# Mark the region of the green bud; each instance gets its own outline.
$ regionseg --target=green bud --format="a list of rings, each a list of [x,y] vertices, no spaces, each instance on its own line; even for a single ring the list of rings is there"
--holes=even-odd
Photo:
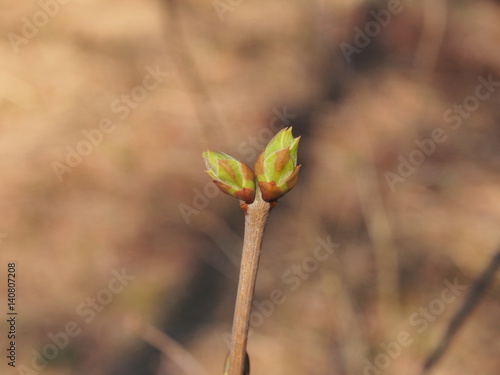
[[[224,153],[212,151],[203,152],[203,157],[207,168],[207,172],[213,179],[217,187],[223,192],[244,201],[248,204],[252,203],[255,198],[255,174],[249,166],[234,158]]]
[[[255,171],[260,189],[262,193],[263,200],[270,202],[275,201],[293,188],[297,183],[300,166],[297,166],[298,145],[301,137],[293,138],[291,126],[290,128],[283,129],[274,136],[260,155],[255,165]]]
[[[224,375],[228,375],[229,373],[230,365],[231,361],[230,352],[228,352],[228,353],[225,360],[224,369]],[[243,375],[249,375],[250,373],[250,362],[249,358],[248,353],[246,353],[245,358],[244,368],[244,372]]]

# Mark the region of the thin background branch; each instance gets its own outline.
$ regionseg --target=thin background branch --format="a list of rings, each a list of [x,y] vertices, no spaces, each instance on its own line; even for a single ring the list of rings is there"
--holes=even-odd
[[[167,42],[171,53],[172,59],[181,78],[188,89],[192,100],[194,110],[202,129],[202,133],[207,143],[210,143],[212,137],[216,134],[218,139],[224,142],[225,133],[220,131],[215,131],[221,123],[213,102],[210,92],[203,79],[202,75],[190,50],[184,30],[181,23],[182,16],[179,4],[177,0],[162,0],[161,2],[165,9],[166,23],[167,27],[166,32]]]
[[[423,22],[422,29],[415,54],[414,63],[415,68],[424,75],[430,74],[434,71],[437,60],[443,41],[444,36],[447,26],[447,15],[448,11],[447,0],[424,0],[422,3]]]
[[[191,375],[209,375],[203,366],[183,346],[168,335],[147,322],[145,322],[139,317],[130,315],[132,316],[127,316],[126,324],[130,330],[144,341],[161,352],[164,357],[182,369],[184,373]]]
[[[472,286],[462,305],[451,320],[444,335],[437,346],[426,359],[422,370],[421,375],[425,375],[429,374],[430,370],[436,365],[450,345],[454,337],[467,318],[478,304],[481,298],[485,293],[487,289],[491,284],[500,265],[500,247],[487,267]]]

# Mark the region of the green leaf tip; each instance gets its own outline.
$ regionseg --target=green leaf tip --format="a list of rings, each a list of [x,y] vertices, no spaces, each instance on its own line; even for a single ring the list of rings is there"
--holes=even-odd
[[[222,152],[211,151],[207,151],[202,154],[207,168],[206,172],[212,177],[217,187],[223,192],[244,201],[248,204],[252,203],[255,198],[255,174],[249,166],[242,162]]]
[[[229,375],[230,366],[231,362],[230,352],[229,351],[226,357],[224,367],[224,371],[223,375]],[[250,360],[248,354],[249,353],[245,353],[245,357],[244,370],[243,375],[249,375],[250,373]]]
[[[294,138],[292,134],[292,126],[281,130],[271,139],[265,149],[260,155],[254,167],[260,190],[264,201],[272,202],[289,192],[296,184],[298,180],[298,175],[301,165],[297,166],[298,146],[301,136]]]

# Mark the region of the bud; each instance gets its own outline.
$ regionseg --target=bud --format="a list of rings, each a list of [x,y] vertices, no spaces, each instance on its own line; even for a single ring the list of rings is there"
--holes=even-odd
[[[245,353],[245,360],[244,364],[243,375],[249,375],[250,373],[250,362],[249,358],[248,353]],[[228,352],[228,353],[225,360],[224,369],[224,375],[229,375],[230,366],[231,362],[230,352]]]
[[[203,152],[203,157],[207,168],[207,172],[213,179],[217,187],[223,192],[244,201],[248,204],[253,203],[255,196],[255,175],[251,168],[247,165],[224,153],[212,151]]]
[[[300,166],[297,166],[297,156],[300,137],[293,138],[291,126],[278,132],[270,141],[263,152],[260,155],[255,165],[255,171],[260,189],[262,193],[262,197],[264,201],[271,202],[276,200],[292,189],[297,183]]]

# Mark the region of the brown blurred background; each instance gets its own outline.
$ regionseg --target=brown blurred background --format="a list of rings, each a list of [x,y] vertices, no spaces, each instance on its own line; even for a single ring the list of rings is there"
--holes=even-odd
[[[500,243],[500,5],[498,1],[247,1],[243,0],[65,1],[14,2],[0,2],[0,38],[1,174],[0,255],[3,281],[9,260],[17,262],[17,369],[8,368],[2,355],[0,373],[23,373],[116,375],[182,374],[197,361],[204,370],[187,370],[192,375],[221,374],[231,326],[244,218],[235,199],[216,193],[204,169],[201,153],[208,148],[225,152],[250,164],[277,129],[293,125],[294,136],[302,135],[299,157],[302,167],[299,185],[273,210],[266,234],[257,287],[253,334],[248,342],[253,374],[303,375],[417,374],[468,292],[448,285],[471,285],[490,262]],[[432,373],[444,375],[465,374],[497,375],[500,371],[500,284],[497,276]],[[332,255],[313,258],[318,245],[328,239],[338,245]],[[283,292],[279,304],[266,302],[276,290]],[[6,348],[7,327],[3,317],[0,341]]]

